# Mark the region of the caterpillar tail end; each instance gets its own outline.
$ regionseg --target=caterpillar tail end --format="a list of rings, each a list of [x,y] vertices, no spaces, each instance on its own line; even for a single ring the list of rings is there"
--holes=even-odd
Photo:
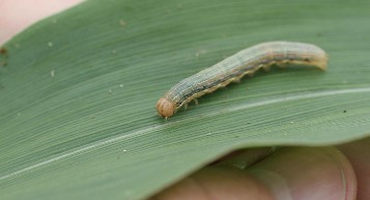
[[[173,115],[175,113],[176,109],[176,104],[173,102],[165,98],[160,98],[157,103],[156,106],[157,111],[160,116],[166,119],[167,119]]]
[[[320,70],[325,71],[327,70],[328,62],[328,57],[325,53],[325,56],[316,63],[316,65]]]
[[[327,70],[328,62],[328,55],[323,51],[321,55],[317,57],[319,57],[319,59],[318,59],[313,63],[311,63],[319,69],[323,71],[326,71]]]

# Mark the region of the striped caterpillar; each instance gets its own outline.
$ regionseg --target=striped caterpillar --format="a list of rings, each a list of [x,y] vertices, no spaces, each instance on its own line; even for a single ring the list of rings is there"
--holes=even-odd
[[[277,65],[281,67],[285,67],[288,64],[303,66],[314,66],[322,70],[326,70],[328,58],[324,50],[314,45],[310,44],[294,42],[275,41],[263,43],[244,49],[220,62],[193,75],[181,81],[171,88],[163,97],[159,99],[156,105],[156,108],[160,116],[167,118],[172,116],[177,110],[183,106],[186,108],[187,104],[193,100],[197,103],[196,99],[208,93],[210,93],[233,82],[237,82],[244,76],[248,74],[250,75],[262,68],[267,69],[272,65]]]

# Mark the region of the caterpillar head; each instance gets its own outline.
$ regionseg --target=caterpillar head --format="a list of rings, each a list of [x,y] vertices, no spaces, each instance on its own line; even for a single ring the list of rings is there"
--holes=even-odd
[[[165,118],[171,117],[175,112],[176,110],[176,104],[173,102],[165,98],[160,98],[157,103],[156,106],[157,111],[159,114],[161,116]]]

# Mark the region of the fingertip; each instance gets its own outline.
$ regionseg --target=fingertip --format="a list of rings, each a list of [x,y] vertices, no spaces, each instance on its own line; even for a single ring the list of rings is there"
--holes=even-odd
[[[2,31],[0,31],[0,45],[4,43],[18,33],[37,21],[41,19],[61,11],[79,3],[84,0],[66,0],[60,1],[38,0],[29,0],[25,1],[19,0],[5,0],[1,1],[0,8],[1,12],[0,25]]]
[[[262,200],[273,200],[272,196],[265,186],[253,177],[249,175],[244,171],[233,167],[219,167],[211,166],[203,169],[184,179],[154,196],[150,200],[190,200],[217,200],[232,199],[255,200],[255,199]]]
[[[370,162],[369,158],[370,148],[370,137],[364,139],[345,144],[338,146],[338,147],[346,156],[352,165],[357,178],[358,187],[357,188],[357,200],[366,200],[370,199]]]
[[[349,162],[346,158],[339,150],[330,147],[320,148],[296,147],[283,148],[261,162],[247,169],[248,172],[254,175],[257,179],[261,181],[270,189],[277,200],[283,199],[300,200],[322,199],[331,200],[343,199],[350,200],[355,199],[357,182],[354,172]]]

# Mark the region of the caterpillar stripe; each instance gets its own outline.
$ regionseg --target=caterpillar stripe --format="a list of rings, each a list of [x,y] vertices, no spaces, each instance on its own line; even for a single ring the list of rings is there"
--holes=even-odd
[[[262,43],[240,51],[237,53],[210,67],[203,70],[181,81],[171,88],[163,97],[159,99],[156,105],[157,110],[160,116],[167,118],[172,116],[178,109],[192,101],[197,99],[205,94],[210,93],[233,82],[238,82],[244,75],[251,74],[262,68],[268,69],[272,65],[283,67],[290,64],[301,66],[313,66],[326,71],[328,58],[324,50],[314,45],[305,43],[278,41]]]

